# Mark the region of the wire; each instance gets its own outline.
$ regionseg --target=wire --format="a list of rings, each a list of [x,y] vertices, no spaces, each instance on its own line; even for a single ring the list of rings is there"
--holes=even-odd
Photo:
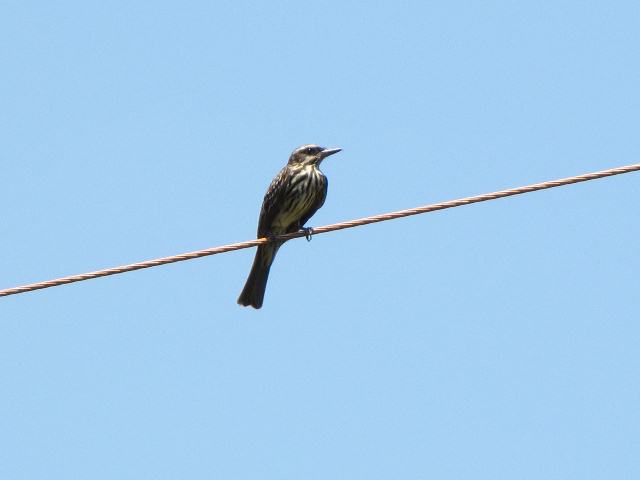
[[[606,177],[640,170],[640,163],[610,169],[515,188],[432,204],[415,208],[371,216],[359,219],[313,228],[313,235],[349,228],[425,213],[522,194]],[[106,276],[178,262],[252,247],[267,243],[270,239],[264,238],[216,247],[110,268],[11,288],[0,291],[0,297],[18,294]],[[276,236],[272,239],[285,240],[302,237],[306,235],[304,231]]]

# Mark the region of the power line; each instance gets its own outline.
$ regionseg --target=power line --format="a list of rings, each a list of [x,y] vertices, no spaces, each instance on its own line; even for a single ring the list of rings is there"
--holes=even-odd
[[[349,228],[420,214],[476,203],[572,184],[640,170],[640,163],[609,169],[515,188],[412,208],[319,227],[313,229],[313,235]],[[268,242],[267,237],[253,240],[200,250],[167,257],[130,264],[31,284],[0,290],[0,297],[12,295],[96,278],[198,258],[257,246]],[[273,239],[286,240],[306,236],[304,231],[277,236]]]

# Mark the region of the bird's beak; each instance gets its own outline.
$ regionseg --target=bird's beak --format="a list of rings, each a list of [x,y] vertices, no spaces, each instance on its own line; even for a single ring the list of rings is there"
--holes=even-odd
[[[340,148],[327,148],[320,152],[320,158],[323,159],[329,156],[339,152],[343,149]]]

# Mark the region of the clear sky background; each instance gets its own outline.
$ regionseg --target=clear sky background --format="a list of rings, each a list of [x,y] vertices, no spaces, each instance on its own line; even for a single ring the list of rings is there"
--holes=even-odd
[[[274,264],[263,310],[244,309],[235,303],[251,265],[253,249],[0,299],[0,477],[4,479],[171,479],[175,478],[282,479],[458,479],[603,479],[640,477],[640,362],[638,174],[628,175],[328,234],[285,244]],[[294,147],[308,142],[345,149],[322,166],[330,181],[328,200],[309,225],[319,225],[623,165],[640,162],[640,8],[638,2],[326,2],[55,2],[14,0],[0,2],[0,112],[1,288],[254,238],[263,193]]]

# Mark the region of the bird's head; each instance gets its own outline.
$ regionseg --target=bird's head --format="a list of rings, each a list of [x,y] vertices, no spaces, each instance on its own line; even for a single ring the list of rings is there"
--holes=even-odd
[[[311,144],[299,147],[293,151],[289,159],[289,165],[299,165],[303,166],[310,165],[319,165],[323,159],[342,150],[339,148],[326,148]]]

